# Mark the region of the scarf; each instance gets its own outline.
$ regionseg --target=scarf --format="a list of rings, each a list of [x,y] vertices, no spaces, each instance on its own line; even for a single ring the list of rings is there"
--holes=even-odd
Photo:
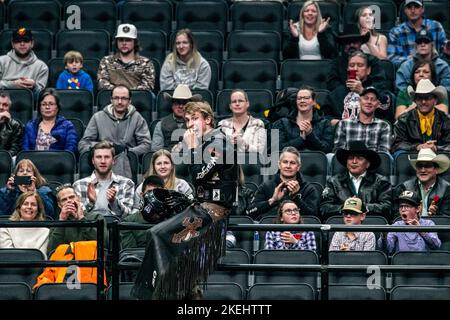
[[[421,132],[422,134],[426,134],[427,136],[431,136],[432,132],[432,129],[435,117],[435,109],[433,108],[431,112],[426,115],[423,115],[418,109],[417,111],[420,123]]]

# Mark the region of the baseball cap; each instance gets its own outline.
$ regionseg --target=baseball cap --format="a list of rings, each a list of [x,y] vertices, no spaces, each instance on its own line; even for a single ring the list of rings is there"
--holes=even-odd
[[[365,212],[365,209],[363,208],[363,204],[361,199],[356,197],[352,197],[345,200],[343,207],[341,211],[343,212],[348,211],[352,211],[357,213],[361,213]]]
[[[412,204],[417,207],[418,206],[420,205],[420,197],[419,197],[417,192],[406,190],[400,194],[396,200],[396,202],[407,202]]]
[[[407,6],[409,4],[413,3],[417,4],[421,6],[423,6],[423,1],[421,0],[405,0],[405,6]]]
[[[369,86],[369,87],[364,88],[361,94],[360,95],[360,96],[364,96],[366,94],[370,92],[374,93],[378,100],[379,98],[379,94],[378,90],[374,87],[373,86]]]
[[[126,38],[137,39],[137,30],[135,26],[131,24],[122,24],[118,26],[117,33],[115,37],[116,38]]]
[[[433,37],[432,37],[431,33],[430,33],[425,29],[423,29],[417,34],[415,42],[417,43],[421,40],[426,40],[427,44],[428,43],[433,41]]]
[[[27,29],[23,27],[21,27],[19,28],[13,32],[12,37],[12,42],[19,42],[23,41],[25,42],[29,42],[33,40],[33,36],[31,30]]]

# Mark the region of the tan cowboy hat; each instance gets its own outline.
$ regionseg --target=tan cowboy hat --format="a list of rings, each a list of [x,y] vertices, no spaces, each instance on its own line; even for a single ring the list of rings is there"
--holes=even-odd
[[[192,95],[192,93],[188,85],[183,84],[179,84],[175,89],[172,96],[168,93],[164,91],[163,95],[166,101],[172,103],[172,100],[183,100],[196,101],[200,101],[202,100],[202,96],[200,94],[196,94]]]
[[[415,92],[414,89],[410,86],[408,86],[407,90],[410,97],[414,100],[415,93],[416,94],[428,94],[432,93],[433,94],[437,97],[438,103],[440,103],[444,101],[445,97],[447,97],[447,93],[446,89],[442,86],[434,86],[432,82],[428,79],[421,79],[417,84]]]
[[[432,149],[428,148],[424,148],[426,149],[421,149],[418,154],[417,159],[411,159],[409,155],[408,158],[411,165],[414,169],[418,169],[416,167],[417,162],[432,162],[438,165],[438,174],[440,174],[446,171],[447,171],[450,166],[450,160],[447,156],[442,154],[438,155],[435,154]]]

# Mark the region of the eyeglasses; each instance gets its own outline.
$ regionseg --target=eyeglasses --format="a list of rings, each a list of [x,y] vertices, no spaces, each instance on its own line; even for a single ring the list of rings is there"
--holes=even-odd
[[[399,207],[400,210],[405,209],[409,209],[414,208],[414,206],[409,204],[400,204]]]
[[[359,213],[355,211],[343,211],[342,214],[344,216],[350,215],[351,216],[357,216],[361,213]]]
[[[56,105],[56,103],[52,102],[48,102],[50,103],[41,103],[41,106],[45,107],[50,106],[51,107]]]
[[[116,101],[120,101],[120,100],[124,101],[128,101],[131,99],[128,97],[119,97],[115,96],[117,97],[112,97],[112,100]]]
[[[415,95],[414,101],[415,100],[419,100],[419,101],[423,100],[427,100],[427,101],[432,99],[436,97],[435,96],[431,94],[427,94],[423,95],[422,94],[419,94]]]
[[[294,209],[289,209],[283,210],[283,214],[294,215],[298,214],[300,213],[300,209],[296,208],[292,208]]]
[[[418,162],[420,163],[416,163],[416,168],[419,169],[425,168],[426,169],[434,168],[435,167],[434,163],[430,162]]]
[[[311,99],[311,96],[299,96],[301,97],[297,97],[297,101],[307,100]]]

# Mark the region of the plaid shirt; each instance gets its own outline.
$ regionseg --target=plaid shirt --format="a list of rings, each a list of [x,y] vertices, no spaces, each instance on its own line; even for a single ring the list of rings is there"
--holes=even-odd
[[[115,184],[117,187],[116,200],[108,205],[109,208],[114,214],[123,218],[127,215],[130,214],[133,207],[134,193],[134,182],[128,178],[112,173],[111,182],[110,187]],[[96,192],[99,192],[96,175],[94,171],[91,176],[78,180],[74,182],[73,187],[75,191],[80,197],[81,201],[85,208],[89,211],[93,209],[95,205],[90,202],[87,195],[87,190],[89,182],[93,182],[96,186]]]
[[[368,149],[378,152],[384,151],[389,153],[392,141],[391,128],[389,124],[385,121],[377,118],[374,118],[371,124],[365,124],[359,121],[359,119],[355,120],[346,119],[340,121],[336,130],[334,144],[333,152],[341,148],[347,149],[349,141],[359,140],[360,141],[364,141]]]
[[[356,237],[354,240],[350,240],[347,236],[347,232],[336,232],[333,237],[332,241],[330,245],[329,251],[341,251],[341,245],[345,245],[352,251],[370,251],[375,250],[376,246],[376,241],[374,233],[370,232],[354,232]]]
[[[398,68],[402,62],[415,53],[415,47],[416,31],[407,21],[391,29],[388,36],[388,46],[387,51],[388,59],[396,65]],[[446,34],[441,24],[437,21],[429,19],[423,19],[422,28],[428,30],[432,35],[434,42],[434,47],[439,53],[446,42]]]
[[[308,232],[302,232],[300,238],[296,243],[292,244],[287,244],[281,240],[281,233],[283,232],[277,231],[270,231],[266,233],[265,249],[284,249],[307,250],[316,250],[316,242],[314,233],[310,231]]]

